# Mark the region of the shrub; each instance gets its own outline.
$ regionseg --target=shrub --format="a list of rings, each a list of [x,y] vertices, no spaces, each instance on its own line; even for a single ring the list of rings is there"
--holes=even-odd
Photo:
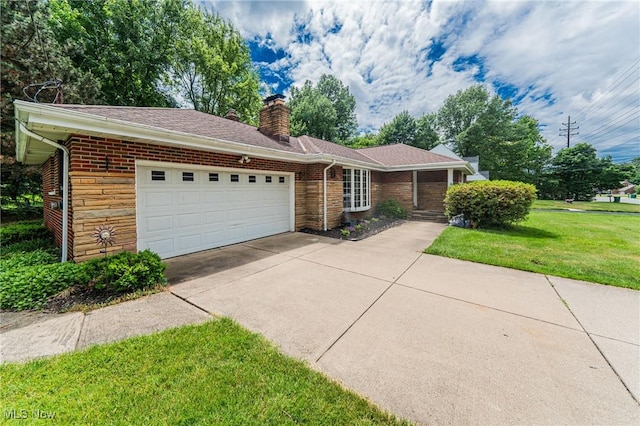
[[[378,204],[376,209],[378,215],[383,215],[390,218],[403,219],[407,217],[407,213],[406,209],[399,204],[399,202],[393,199],[389,199]]]
[[[477,181],[464,184],[451,186],[448,190],[445,199],[446,213],[449,218],[462,214],[464,218],[471,221],[474,227],[484,227],[501,226],[518,222],[524,220],[528,214],[532,203],[536,196],[536,190],[534,186],[520,182],[504,181]]]
[[[0,244],[5,245],[23,241],[39,239],[51,239],[53,234],[43,225],[42,221],[34,221],[30,222],[24,221],[20,222],[10,223],[0,228]]]
[[[0,271],[4,271],[28,266],[35,266],[56,263],[59,259],[56,253],[51,250],[41,249],[37,249],[37,250],[25,252],[15,252],[3,255],[2,259],[0,259]]]
[[[25,266],[0,271],[0,308],[17,310],[34,309],[41,308],[46,302],[47,298],[67,288],[88,281],[84,270],[81,266],[70,262],[43,265]]]
[[[124,252],[108,257],[89,260],[82,265],[90,278],[87,285],[98,290],[105,289],[120,292],[148,288],[160,283],[165,283],[164,271],[166,267],[157,254],[146,250],[136,254],[128,252]]]
[[[3,258],[14,253],[20,253],[33,251],[41,249],[48,251],[52,253],[58,253],[58,249],[55,244],[52,238],[48,238],[44,239],[37,239],[22,241],[10,244],[2,247],[1,253],[1,257]]]

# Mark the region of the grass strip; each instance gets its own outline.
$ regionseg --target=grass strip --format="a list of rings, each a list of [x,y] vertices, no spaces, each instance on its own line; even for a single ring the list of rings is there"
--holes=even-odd
[[[320,373],[309,368],[302,362],[285,356],[262,337],[244,329],[230,319],[219,319],[196,326],[187,326],[111,344],[92,347],[84,351],[26,363],[0,366],[0,397],[4,412],[3,421],[8,422],[7,413],[26,414],[28,422],[37,422],[36,413],[54,413],[54,422],[62,424],[104,424],[127,425],[135,424],[244,425],[331,424],[342,425],[407,424],[384,412],[354,393],[346,390]]]
[[[467,229],[448,227],[425,252],[431,254],[569,278],[640,290],[640,217],[602,214],[572,214],[556,212],[541,212],[533,210],[523,224],[504,229]]]

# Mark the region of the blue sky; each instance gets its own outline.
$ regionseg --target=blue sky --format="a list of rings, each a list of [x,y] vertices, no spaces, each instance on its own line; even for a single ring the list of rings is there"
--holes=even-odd
[[[597,148],[599,155],[611,155],[617,163],[640,155],[640,5],[639,1],[424,1],[224,1],[204,0],[203,4],[231,21],[246,39],[264,83],[265,92],[288,94],[291,86],[301,86],[306,79],[316,82],[323,73],[333,74],[349,87],[357,102],[357,115],[360,131],[376,131],[405,108],[416,117],[437,110],[448,96],[475,84],[484,84],[489,90],[513,101],[521,114],[531,115],[540,121],[542,133],[556,150],[566,146],[566,139],[557,134],[569,115],[579,128],[570,143],[589,142]]]

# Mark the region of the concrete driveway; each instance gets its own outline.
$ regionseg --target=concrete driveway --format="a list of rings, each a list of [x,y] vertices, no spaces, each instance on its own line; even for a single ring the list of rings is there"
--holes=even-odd
[[[290,355],[298,357],[386,409],[420,424],[536,423],[541,424],[640,424],[640,292],[426,255],[420,252],[444,229],[442,224],[410,222],[360,242],[339,241],[300,233],[285,234],[169,261],[170,291],[190,303],[213,314],[229,316],[250,329],[265,335]]]

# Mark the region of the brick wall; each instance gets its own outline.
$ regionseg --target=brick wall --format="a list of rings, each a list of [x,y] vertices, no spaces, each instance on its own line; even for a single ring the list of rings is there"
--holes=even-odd
[[[403,171],[401,172],[391,172],[382,174],[381,190],[380,191],[381,201],[393,199],[399,202],[407,211],[411,211],[413,208],[413,176],[411,171]]]
[[[144,160],[254,170],[266,170],[295,173],[295,228],[322,228],[322,184],[324,164],[298,164],[281,161],[252,158],[250,162],[242,164],[238,162],[239,155],[222,154],[105,138],[74,135],[67,144],[71,152],[70,177],[72,192],[70,197],[69,254],[74,260],[81,261],[99,255],[101,247],[96,245],[93,235],[96,227],[106,223],[114,226],[117,232],[116,239],[117,245],[110,247],[109,251],[136,250],[135,160]],[[49,208],[50,202],[60,200],[59,191],[55,197],[47,195],[57,184],[57,157],[53,156],[43,164],[43,186],[45,202],[45,224],[54,231],[59,244],[61,237],[61,211]],[[328,171],[328,227],[340,226],[342,215],[342,167],[334,167]]]

